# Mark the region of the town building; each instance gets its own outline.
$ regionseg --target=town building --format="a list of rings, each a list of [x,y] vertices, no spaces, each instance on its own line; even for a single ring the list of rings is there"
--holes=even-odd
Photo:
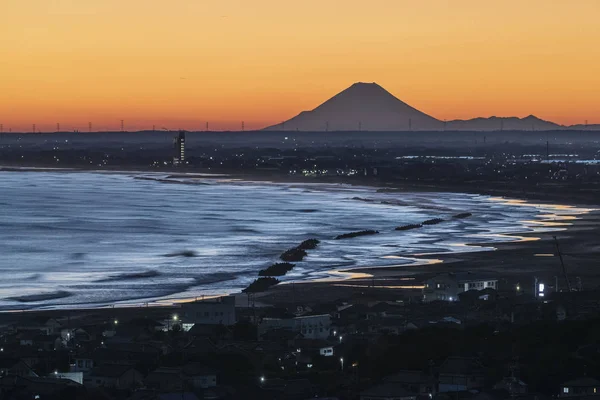
[[[184,327],[195,324],[208,325],[222,325],[231,326],[236,323],[235,298],[231,296],[227,296],[214,299],[197,301],[183,304],[182,309],[183,313],[182,320]]]
[[[584,377],[572,380],[566,382],[561,385],[561,389],[559,397],[572,397],[595,396],[600,396],[600,381],[594,378],[588,377]]]
[[[305,339],[325,339],[330,336],[331,324],[331,317],[328,313],[321,315],[317,315],[303,316],[291,318],[264,318],[258,326],[259,336],[261,336],[268,331],[276,329],[287,329],[291,331],[301,333]]]
[[[497,278],[492,278],[472,273],[450,273],[439,275],[426,281],[422,291],[423,295],[423,301],[428,302],[441,300],[444,301],[459,301],[459,294],[472,290],[481,291],[487,289],[492,289],[497,290],[498,282]]]
[[[440,393],[447,392],[454,392],[467,391],[476,389],[480,389],[484,386],[485,380],[485,371],[479,360],[474,358],[460,357],[449,357],[441,366],[439,372],[439,384],[438,389]]]

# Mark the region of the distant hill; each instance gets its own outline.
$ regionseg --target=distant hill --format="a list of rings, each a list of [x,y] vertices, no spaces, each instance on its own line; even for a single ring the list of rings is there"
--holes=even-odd
[[[503,117],[477,118],[466,120],[453,120],[446,123],[446,130],[475,131],[494,131],[507,130],[518,131],[547,130],[565,129],[564,127],[555,123],[543,120],[530,114],[530,116],[524,118],[510,117]]]
[[[532,115],[524,118],[512,117],[503,117],[477,118],[466,120],[455,120],[444,122],[420,111],[397,98],[376,83],[366,83],[358,82],[344,90],[311,111],[303,111],[298,115],[282,123],[267,127],[263,130],[278,131],[359,131],[497,131],[537,131],[571,129],[588,130],[600,130],[600,125],[580,125],[568,127],[546,121]]]

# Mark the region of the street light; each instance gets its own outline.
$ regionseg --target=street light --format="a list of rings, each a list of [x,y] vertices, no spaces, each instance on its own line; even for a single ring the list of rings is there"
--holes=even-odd
[[[341,368],[342,372],[344,368],[344,359],[342,358],[340,358]]]
[[[174,321],[178,321],[178,316],[176,313],[174,316],[173,314],[173,319]]]
[[[341,335],[339,338],[340,343],[342,343],[343,338]]]
[[[114,325],[117,325],[118,324],[118,320],[116,318],[114,321]]]

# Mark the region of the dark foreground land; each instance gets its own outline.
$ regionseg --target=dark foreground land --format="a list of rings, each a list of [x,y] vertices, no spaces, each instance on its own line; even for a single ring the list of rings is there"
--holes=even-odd
[[[339,272],[341,280],[275,285],[264,291],[165,307],[82,310],[60,310],[0,314],[0,399],[108,399],[379,399],[498,400],[515,398],[537,400],[553,397],[594,397],[600,394],[600,273],[600,214],[593,210],[575,220],[557,221],[558,232],[526,234],[514,242],[495,245],[494,251],[416,257],[420,264]],[[188,163],[173,167],[169,136],[143,145],[130,133],[126,138],[85,142],[64,136],[4,137],[0,145],[0,164],[11,168],[28,166],[110,170],[137,170],[162,172],[168,181],[203,172],[224,173],[237,178],[309,182],[329,182],[379,186],[383,190],[420,190],[472,192],[592,208],[598,205],[600,178],[597,161],[599,146],[594,133],[560,132],[547,147],[544,133],[529,132],[521,144],[513,142],[524,132],[482,138],[472,133],[430,137],[420,142],[414,132],[399,139],[388,134],[330,139],[331,135],[260,136],[255,144],[238,136],[214,137],[199,135],[189,141]],[[450,301],[423,302],[424,285],[456,285],[458,275],[498,282],[494,287],[464,292]],[[264,274],[281,274],[290,266],[279,266]],[[561,262],[553,235],[558,239],[565,269]],[[546,286],[543,298],[538,292],[540,281]]]

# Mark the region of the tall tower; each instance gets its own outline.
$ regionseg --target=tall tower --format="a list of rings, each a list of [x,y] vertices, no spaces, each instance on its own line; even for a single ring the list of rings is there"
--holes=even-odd
[[[175,155],[173,161],[173,165],[179,165],[185,163],[185,131],[179,131],[177,135],[175,136],[174,141]]]

